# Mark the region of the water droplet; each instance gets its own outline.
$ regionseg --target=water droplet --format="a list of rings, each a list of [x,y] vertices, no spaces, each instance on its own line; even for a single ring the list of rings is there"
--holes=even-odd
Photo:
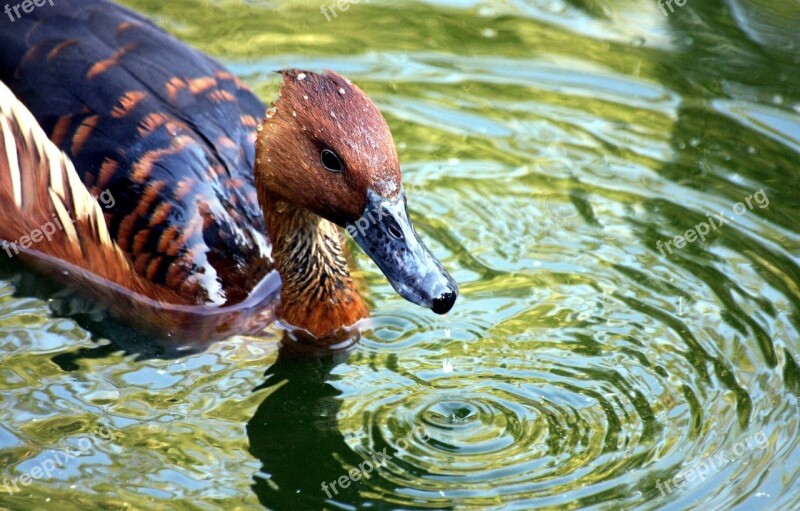
[[[288,206],[286,202],[282,201],[278,201],[276,204],[276,211],[279,213],[283,213],[287,210]]]
[[[296,111],[292,110],[292,116],[296,118],[297,116]]]
[[[493,38],[497,36],[497,31],[493,29],[487,28],[481,31],[482,36],[488,38]]]
[[[297,79],[300,81],[301,81],[305,79],[307,75],[304,73],[300,73],[297,75]]]
[[[257,131],[260,132],[262,132],[264,128],[262,123],[257,126]]]
[[[267,111],[266,113],[267,119],[271,119],[275,114],[277,110],[275,107],[270,107]]]
[[[445,374],[447,374],[453,372],[454,366],[452,360],[448,359],[444,359],[442,369]]]
[[[344,95],[346,94],[346,92],[344,88],[339,88],[338,90],[339,94]]]
[[[330,113],[331,117],[335,119],[336,117],[336,116],[335,112],[331,111]]]

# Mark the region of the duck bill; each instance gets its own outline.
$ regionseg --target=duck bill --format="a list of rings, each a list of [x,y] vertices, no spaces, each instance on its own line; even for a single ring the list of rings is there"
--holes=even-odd
[[[355,221],[346,223],[346,229],[362,249],[380,268],[398,294],[413,303],[430,309],[437,314],[447,313],[455,303],[458,293],[457,283],[445,270],[442,265],[419,238],[408,216],[405,193],[401,191],[395,198],[391,199],[381,196],[372,190],[367,190],[367,203],[364,213]]]

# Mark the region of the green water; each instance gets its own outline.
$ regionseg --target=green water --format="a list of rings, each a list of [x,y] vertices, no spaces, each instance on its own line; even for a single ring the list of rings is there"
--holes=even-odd
[[[134,6],[178,36],[225,62],[269,102],[277,91],[280,67],[334,68],[363,87],[383,111],[396,137],[416,228],[459,281],[462,294],[453,312],[441,318],[399,299],[370,260],[354,248],[357,273],[367,281],[375,322],[349,357],[304,362],[278,353],[278,330],[213,345],[205,352],[166,359],[145,357],[96,341],[72,320],[54,317],[46,301],[15,295],[15,277],[0,282],[0,479],[24,476],[65,450],[80,454],[13,495],[0,483],[0,508],[16,510],[449,509],[459,510],[604,509],[800,510],[800,370],[800,6],[796,0],[690,1],[665,18],[654,0],[371,1],[351,5],[327,22],[318,2],[128,0]],[[371,473],[326,495],[322,488],[384,450],[390,457]],[[678,250],[673,239],[721,212],[730,222]]]

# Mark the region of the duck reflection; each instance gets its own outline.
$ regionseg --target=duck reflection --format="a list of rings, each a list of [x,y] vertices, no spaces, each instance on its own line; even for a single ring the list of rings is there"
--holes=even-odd
[[[351,503],[360,501],[359,493],[364,489],[363,481],[352,481],[347,488],[337,486],[337,492],[329,491],[330,499],[321,484],[340,479],[345,473],[345,467],[356,466],[361,460],[345,442],[338,428],[337,416],[341,407],[340,391],[330,383],[332,370],[348,359],[350,353],[346,351],[322,353],[312,357],[307,353],[298,353],[296,345],[284,343],[275,364],[267,370],[265,383],[257,389],[276,388],[261,404],[247,426],[251,453],[263,463],[262,472],[255,477],[253,489],[264,506],[273,510],[324,509],[354,509]],[[378,503],[370,503],[371,509],[383,509]]]
[[[347,361],[353,351],[342,351],[311,354],[307,349],[297,352],[302,345],[284,341],[276,363],[266,371],[266,382],[255,390],[274,388],[261,404],[247,426],[251,454],[263,462],[262,471],[254,477],[253,490],[266,508],[278,511],[353,509],[399,510],[396,504],[376,499],[385,491],[393,493],[395,488],[378,489],[377,474],[373,473],[368,479],[355,480],[347,477],[347,471],[365,461],[346,442],[338,427],[337,417],[342,406],[341,390],[337,389],[332,371],[338,365]],[[418,509],[405,503],[401,509]],[[331,484],[341,479],[345,480],[346,487],[339,483]]]

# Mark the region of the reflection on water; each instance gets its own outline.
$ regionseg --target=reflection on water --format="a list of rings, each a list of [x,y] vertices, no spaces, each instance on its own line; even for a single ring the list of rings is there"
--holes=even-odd
[[[265,388],[275,387],[274,392],[260,404],[247,428],[251,454],[264,463],[261,471],[255,475],[253,489],[265,507],[276,510],[321,509],[327,504],[347,509],[349,503],[358,502],[373,509],[392,509],[393,505],[363,494],[372,489],[373,459],[379,467],[396,453],[383,447],[374,452],[364,453],[369,465],[362,465],[368,477],[357,474],[351,479],[348,474],[365,461],[354,452],[337,427],[341,404],[341,392],[328,382],[332,370],[347,356],[309,360],[296,358],[283,350],[274,365],[267,371]],[[287,494],[294,496],[287,500]]]
[[[800,509],[798,423],[800,323],[800,49],[796,38],[800,8],[792,2],[730,0],[720,3],[691,0],[665,18],[654,0],[360,2],[328,22],[315,3],[263,1],[129,0],[134,5],[189,42],[223,59],[267,101],[275,95],[278,79],[271,70],[292,66],[338,69],[364,88],[385,112],[398,144],[415,224],[461,285],[462,297],[451,315],[441,318],[402,301],[357,247],[352,249],[375,310],[372,326],[353,353],[305,361],[279,350],[273,338],[241,336],[194,354],[165,354],[142,340],[124,347],[96,343],[71,320],[53,317],[44,302],[14,294],[10,277],[0,288],[0,478],[17,478],[51,450],[61,450],[104,424],[116,437],[13,496],[0,490],[0,507],[23,510],[96,508],[171,509],[743,509]],[[324,488],[385,449],[392,457],[364,478],[342,485],[328,498]],[[675,241],[723,210],[730,221],[689,243]],[[750,195],[753,207],[737,215],[736,204]],[[762,208],[754,195],[762,189],[770,202]]]

